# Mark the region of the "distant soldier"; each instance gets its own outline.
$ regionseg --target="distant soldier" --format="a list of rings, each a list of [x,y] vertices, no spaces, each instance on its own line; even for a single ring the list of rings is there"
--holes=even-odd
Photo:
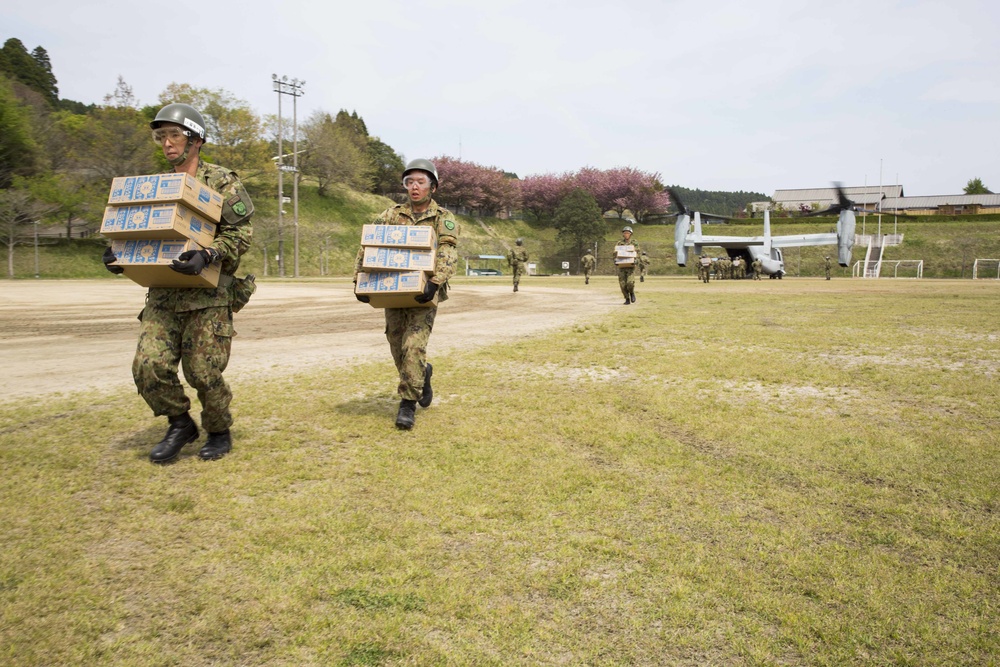
[[[741,274],[742,262],[741,258],[737,257],[732,260],[733,279],[738,279],[742,277]]]
[[[585,284],[589,284],[589,279],[596,266],[596,259],[592,253],[589,250],[581,259],[581,266],[584,272],[585,278]]]
[[[640,278],[640,282],[644,282],[644,281],[649,263],[649,258],[646,252],[642,251],[639,257],[639,261],[638,265]]]
[[[760,276],[762,272],[762,262],[760,258],[755,258],[752,264],[753,272],[753,280],[761,280]]]
[[[828,254],[825,258],[825,276],[826,280],[831,280],[831,259]]]
[[[625,305],[629,305],[636,301],[634,286],[634,271],[635,267],[634,264],[625,266],[616,264],[620,288],[625,300]],[[616,249],[620,246],[633,246],[638,258],[641,252],[638,245],[632,238],[633,233],[631,226],[625,226],[622,230],[622,238],[616,244]],[[612,255],[613,259],[617,257],[617,250]]]
[[[709,283],[712,260],[706,254],[702,253],[698,260],[699,278],[705,283]]]
[[[527,252],[523,245],[523,239],[519,237],[516,241],[516,247],[510,250],[507,255],[507,261],[512,270],[513,278],[513,291],[517,293],[521,276],[525,272],[529,257]]]

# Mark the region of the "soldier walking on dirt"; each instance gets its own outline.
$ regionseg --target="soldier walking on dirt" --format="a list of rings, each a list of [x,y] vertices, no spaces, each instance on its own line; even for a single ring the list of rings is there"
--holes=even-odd
[[[755,258],[752,264],[753,274],[753,280],[761,280],[760,276],[762,272],[762,262],[759,258]]]
[[[825,280],[831,280],[831,259],[828,254],[825,258]]]
[[[624,305],[629,305],[636,302],[634,282],[634,275],[635,265],[621,265],[617,265],[618,273],[619,285],[625,300]],[[633,246],[635,253],[637,259],[640,255],[641,251],[638,244],[632,238],[633,231],[631,226],[625,226],[622,230],[622,238],[617,242],[615,247],[624,246]],[[617,252],[614,252],[612,256],[617,258]]]
[[[523,246],[523,239],[519,238],[515,240],[516,246],[508,251],[507,256],[507,261],[512,270],[513,278],[513,291],[518,292],[520,279],[526,269],[529,258],[527,251]]]
[[[459,234],[459,226],[451,212],[439,206],[431,197],[438,187],[438,175],[435,165],[427,159],[415,159],[408,164],[402,175],[402,183],[408,194],[408,201],[386,209],[374,219],[374,224],[391,225],[425,225],[435,228],[438,241],[434,273],[428,281],[424,293],[415,300],[425,306],[385,309],[386,335],[399,377],[397,390],[401,399],[395,422],[397,428],[409,430],[414,426],[416,405],[427,408],[434,398],[431,383],[432,365],[426,361],[427,346],[437,312],[437,303],[447,300],[448,281],[454,274],[458,261],[457,242]],[[355,285],[365,256],[363,246],[356,257],[354,281]],[[359,301],[369,303],[371,298],[364,295],[356,295]]]
[[[644,282],[646,275],[648,266],[650,262],[649,258],[646,252],[644,250],[639,257],[638,262],[639,274],[640,278],[640,282]]]
[[[586,254],[581,259],[581,266],[585,276],[585,284],[589,284],[590,277],[596,265],[596,259],[592,253],[588,250]]]
[[[699,258],[698,262],[699,274],[699,278],[705,283],[709,283],[712,260],[706,254],[702,253]]]
[[[224,202],[216,238],[208,249],[184,251],[170,267],[180,273],[197,276],[206,267],[217,262],[221,263],[221,275],[217,288],[186,288],[154,287],[149,289],[142,314],[139,339],[132,367],[133,378],[140,394],[156,416],[168,416],[169,425],[166,435],[151,451],[150,458],[155,464],[174,460],[185,445],[198,439],[199,431],[189,414],[190,402],[178,378],[177,367],[180,362],[187,382],[196,389],[202,407],[201,424],[208,433],[206,444],[197,453],[202,460],[218,459],[229,452],[232,446],[230,429],[233,419],[229,408],[233,394],[222,376],[230,357],[233,329],[233,311],[239,309],[254,289],[252,279],[234,279],[241,258],[251,246],[253,205],[236,173],[226,168],[202,161],[199,150],[207,140],[204,120],[199,112],[189,105],[176,103],[163,106],[150,124],[154,139],[177,173],[187,173],[221,194]],[[109,246],[103,258],[107,270],[121,274],[125,269],[115,264],[116,258]]]

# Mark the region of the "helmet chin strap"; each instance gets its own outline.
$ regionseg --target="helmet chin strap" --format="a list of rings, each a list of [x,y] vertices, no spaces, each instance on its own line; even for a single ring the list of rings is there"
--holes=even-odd
[[[169,163],[175,167],[183,164],[187,160],[193,139],[189,138],[186,143],[184,151],[177,157],[172,159],[168,158]]]

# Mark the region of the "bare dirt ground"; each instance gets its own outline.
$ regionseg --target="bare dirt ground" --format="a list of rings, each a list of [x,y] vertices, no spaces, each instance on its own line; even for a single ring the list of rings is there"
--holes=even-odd
[[[136,317],[144,303],[145,289],[123,278],[114,280],[76,281],[5,281],[0,287],[0,401],[65,392],[134,388],[130,370],[139,328]],[[391,361],[385,337],[383,312],[357,302],[347,279],[325,281],[260,283],[248,307],[234,316],[236,332],[227,379],[239,381],[263,372],[289,374],[356,361]],[[429,357],[451,349],[483,346],[562,327],[607,312],[618,305],[617,284],[611,289],[545,286],[543,280],[525,280],[516,295],[508,282],[454,284],[449,300],[440,307],[429,349]]]

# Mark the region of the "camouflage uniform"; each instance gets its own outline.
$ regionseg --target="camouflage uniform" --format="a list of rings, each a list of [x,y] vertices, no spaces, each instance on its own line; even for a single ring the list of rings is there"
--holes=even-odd
[[[646,277],[648,265],[649,265],[649,258],[646,252],[642,252],[637,259],[637,263],[639,271],[640,278],[640,282],[644,282],[644,278]]]
[[[831,280],[831,261],[829,256],[825,256],[825,276],[826,280]]]
[[[753,280],[761,280],[760,276],[762,271],[762,262],[759,258],[755,258],[752,264],[753,272]]]
[[[423,390],[427,346],[437,312],[436,305],[420,307],[385,309],[386,328],[385,332],[399,376],[398,393],[403,400],[419,400]],[[435,270],[430,280],[438,285],[438,302],[447,300],[448,280],[454,275],[458,262],[457,241],[461,230],[452,212],[440,207],[432,198],[428,210],[421,214],[414,214],[410,203],[396,205],[385,210],[374,220],[374,224],[393,225],[424,225],[435,227],[438,241]],[[364,251],[360,248],[355,263],[355,281],[362,268]]]
[[[596,258],[589,252],[581,258],[581,264],[585,277],[585,284],[589,284],[589,279],[596,265]]]
[[[634,298],[634,274],[635,266],[618,266],[618,278],[620,288],[625,299],[629,300]],[[636,263],[641,261],[637,258],[641,257],[641,251],[633,233],[628,242],[623,238],[618,241],[614,247],[630,245],[634,247],[637,256]],[[612,257],[617,257],[616,253],[612,252]]]
[[[516,246],[507,252],[507,261],[512,269],[513,275],[513,285],[514,291],[518,291],[520,278],[525,272],[529,257],[526,249],[521,246]]]
[[[190,402],[178,378],[177,367],[180,362],[186,380],[196,391],[202,407],[201,424],[210,433],[225,432],[233,422],[229,407],[233,394],[222,376],[229,360],[232,338],[235,334],[232,318],[232,281],[242,256],[251,246],[253,205],[236,173],[217,165],[200,161],[194,177],[222,195],[224,204],[216,238],[210,247],[219,253],[221,275],[218,288],[150,288],[147,294],[132,372],[139,393],[157,416],[177,417],[189,411]]]
[[[705,283],[709,282],[712,260],[705,255],[700,256],[698,261],[699,273],[699,278]]]

